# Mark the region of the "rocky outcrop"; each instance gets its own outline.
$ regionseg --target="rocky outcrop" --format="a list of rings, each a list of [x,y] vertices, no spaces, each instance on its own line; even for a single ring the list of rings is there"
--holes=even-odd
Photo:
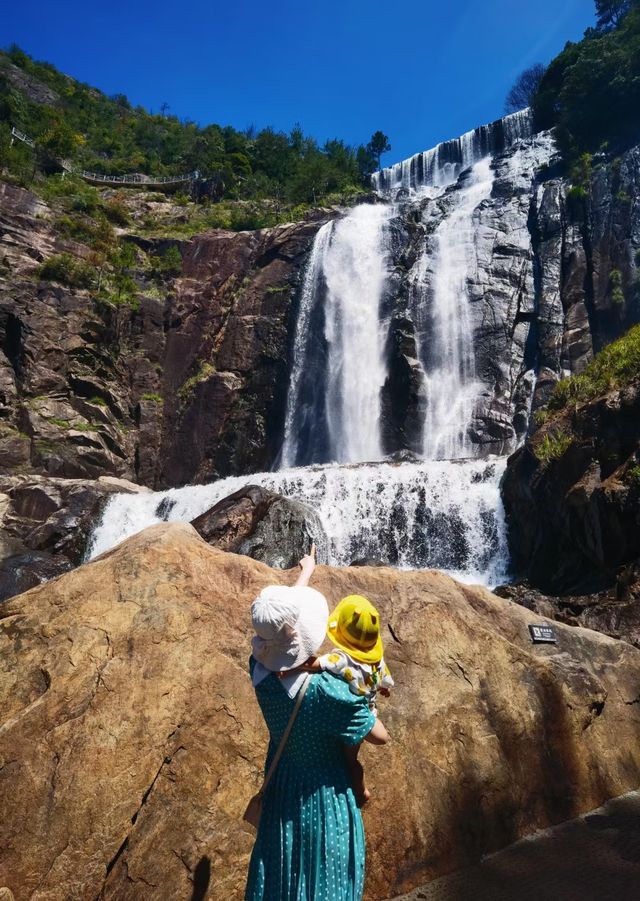
[[[25,591],[78,565],[83,561],[91,532],[98,520],[109,497],[121,492],[138,492],[146,490],[125,480],[105,476],[95,481],[74,479],[57,479],[41,476],[24,476],[0,476],[0,601]]]
[[[268,468],[278,452],[288,378],[288,341],[292,302],[310,241],[322,222],[322,218],[255,232],[212,231],[188,240],[135,239],[139,263],[133,273],[140,291],[134,306],[109,304],[87,291],[35,280],[37,265],[52,255],[64,252],[91,261],[90,248],[63,238],[55,213],[28,191],[0,183],[0,469],[5,472],[30,472],[68,478],[95,478],[104,474],[124,477],[152,487],[172,486]],[[148,272],[148,256],[164,252],[171,245],[179,247],[183,262],[179,277],[166,277],[160,291]]]
[[[640,441],[640,383],[636,383],[565,411],[549,420],[510,459],[501,486],[508,522],[510,547],[514,571],[547,594],[588,594],[613,585],[626,566],[640,557],[640,482],[637,478]]]
[[[542,616],[572,625],[593,629],[617,639],[621,639],[640,648],[640,574],[638,565],[630,564],[619,572],[615,587],[590,595],[549,596],[544,594],[524,581],[499,587],[494,590],[500,596],[516,602]]]
[[[243,554],[276,568],[285,569],[293,567],[309,550],[312,543],[324,539],[324,531],[319,518],[313,509],[300,502],[282,496],[258,486],[246,486],[220,501],[213,507],[193,520],[191,524],[206,542],[222,550]]]
[[[491,160],[492,180],[490,195],[477,206],[473,215],[474,237],[467,283],[472,323],[476,375],[482,384],[468,435],[479,453],[511,453],[529,430],[530,415],[545,403],[557,379],[581,372],[595,352],[640,319],[640,214],[635,200],[640,192],[640,146],[631,149],[613,161],[597,157],[589,180],[574,186],[562,172],[551,134],[541,133],[520,141]],[[432,350],[431,306],[438,262],[437,231],[442,222],[454,213],[471,174],[467,169],[443,195],[412,198],[400,197],[388,244],[392,272],[382,314],[390,319],[389,376],[383,392],[385,446],[389,450],[406,447],[421,451],[426,393],[421,369],[429,370]]]
[[[126,899],[192,899],[195,883],[211,901],[241,899],[252,838],[240,815],[261,778],[266,735],[247,675],[250,632],[249,601],[269,582],[291,583],[296,576],[207,546],[188,525],[160,525],[147,530],[95,561],[6,603],[0,613],[0,793],[3,815],[0,821],[0,883],[20,901],[33,897]],[[357,589],[379,605],[385,624],[386,657],[397,681],[393,696],[380,710],[394,740],[386,749],[364,747],[363,755],[373,799],[365,813],[368,847],[367,899],[390,897],[472,861],[526,833],[573,816],[637,785],[640,774],[640,651],[588,630],[557,625],[558,646],[531,645],[526,624],[541,621],[535,614],[476,587],[464,586],[437,572],[402,572],[386,568],[318,568],[313,582],[333,602]]]

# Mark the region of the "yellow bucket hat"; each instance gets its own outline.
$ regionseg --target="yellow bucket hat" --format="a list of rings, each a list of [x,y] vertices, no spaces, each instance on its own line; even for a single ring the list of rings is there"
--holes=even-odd
[[[327,630],[327,634],[332,643],[359,662],[370,664],[378,663],[383,657],[383,645],[380,633],[380,618],[376,609],[367,598],[357,595],[351,595],[342,599],[330,616]]]

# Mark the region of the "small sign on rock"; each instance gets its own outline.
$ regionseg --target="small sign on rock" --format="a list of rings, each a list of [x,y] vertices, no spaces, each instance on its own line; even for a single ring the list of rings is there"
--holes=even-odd
[[[532,642],[535,643],[557,643],[557,635],[554,627],[548,624],[538,625],[529,624],[528,628],[530,633]]]

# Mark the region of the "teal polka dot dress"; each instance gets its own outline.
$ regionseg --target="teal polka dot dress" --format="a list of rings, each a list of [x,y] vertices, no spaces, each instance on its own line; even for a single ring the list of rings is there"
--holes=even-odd
[[[341,747],[361,742],[374,725],[375,719],[364,698],[353,695],[347,683],[323,672],[312,677],[288,742],[265,794],[261,820],[250,864],[244,901],[361,901],[365,868],[365,841],[361,815],[355,801]],[[266,770],[289,720],[295,701],[289,697],[277,678],[271,674],[256,687],[256,695],[270,733]]]

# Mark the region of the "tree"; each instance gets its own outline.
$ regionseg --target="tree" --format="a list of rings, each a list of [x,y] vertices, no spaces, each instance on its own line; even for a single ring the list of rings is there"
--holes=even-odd
[[[362,182],[365,186],[369,183],[371,176],[378,166],[375,158],[372,154],[368,146],[361,145],[357,148],[356,155],[356,159],[359,175]]]
[[[598,30],[606,30],[617,27],[626,13],[634,6],[640,6],[639,0],[595,0],[597,23]]]
[[[507,95],[505,102],[505,113],[509,114],[516,112],[532,105],[545,72],[545,68],[541,63],[537,63],[532,66],[524,70],[519,76]]]
[[[535,100],[534,111],[537,126],[542,129],[555,127],[555,136],[565,161],[573,165],[583,153],[599,151],[606,144],[611,152],[617,153],[637,143],[640,126],[640,4],[636,3],[626,13],[617,27],[594,32],[578,43],[568,43],[560,55],[553,60],[546,71]]]
[[[367,149],[371,155],[376,161],[378,170],[380,167],[380,159],[382,154],[391,151],[391,146],[388,138],[382,131],[376,131],[367,145]]]

